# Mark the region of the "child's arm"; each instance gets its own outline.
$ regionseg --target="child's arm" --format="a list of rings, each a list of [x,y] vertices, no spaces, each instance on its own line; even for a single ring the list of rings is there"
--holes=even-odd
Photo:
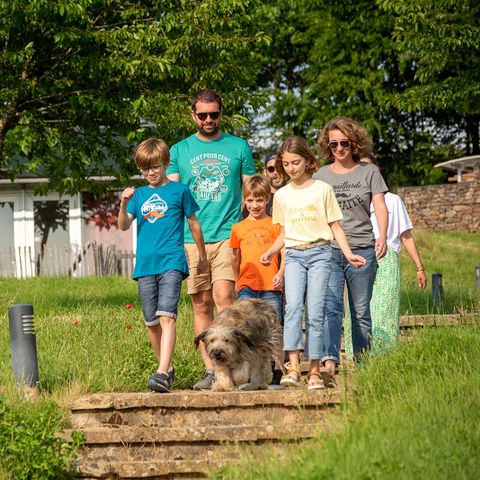
[[[118,222],[118,227],[123,231],[128,230],[133,220],[133,216],[127,212],[127,207],[129,200],[133,197],[135,189],[134,187],[127,187],[122,193],[119,213]]]
[[[422,261],[416,245],[415,239],[411,234],[410,230],[407,230],[402,233],[400,237],[403,244],[408,254],[416,266],[417,270],[416,274],[417,276],[418,285],[422,290],[425,289],[427,283],[427,279]]]
[[[208,263],[203,234],[201,227],[195,214],[193,214],[189,217],[187,217],[188,224],[199,253],[199,260],[197,266],[198,272],[204,272],[208,270]]]
[[[261,263],[265,265],[269,265],[274,255],[284,247],[284,231],[283,226],[278,236],[270,247],[260,258]]]
[[[231,262],[233,270],[235,282],[236,283],[238,279],[240,270],[241,258],[241,250],[238,248],[232,248],[231,251]]]
[[[354,254],[351,250],[344,232],[343,229],[338,221],[335,221],[328,224],[332,230],[335,239],[339,245],[348,262],[357,268],[358,268],[366,264],[366,261],[364,257]]]
[[[284,281],[285,265],[285,258],[286,252],[285,248],[282,248],[280,252],[281,261],[279,269],[277,273],[273,278],[273,288],[277,289],[278,288],[283,288]]]
[[[376,217],[379,230],[379,238],[376,239],[375,246],[375,252],[378,259],[379,259],[385,256],[387,252],[387,238],[388,216],[388,210],[385,202],[384,193],[380,193],[373,195],[372,200],[374,211]]]

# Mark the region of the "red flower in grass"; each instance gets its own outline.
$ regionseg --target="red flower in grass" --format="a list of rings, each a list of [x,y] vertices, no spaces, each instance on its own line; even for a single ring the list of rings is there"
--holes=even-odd
[[[127,325],[127,329],[132,329],[133,328],[132,325]]]
[[[130,303],[127,303],[125,306],[126,309],[130,309],[134,306]]]
[[[76,320],[72,322],[73,325],[77,325],[78,323],[78,321]]]

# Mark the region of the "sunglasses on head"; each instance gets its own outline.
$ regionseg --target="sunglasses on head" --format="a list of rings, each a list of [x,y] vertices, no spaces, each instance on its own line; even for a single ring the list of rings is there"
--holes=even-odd
[[[267,168],[266,166],[266,170],[270,173],[273,173],[275,170],[275,166],[269,166]]]
[[[347,140],[343,140],[339,141],[332,141],[328,143],[329,148],[333,150],[334,150],[338,147],[339,143],[342,147],[346,148],[350,147],[351,143],[351,141]]]
[[[196,115],[201,121],[205,121],[206,120],[208,116],[213,120],[214,120],[218,119],[221,113],[220,111],[215,111],[213,112],[204,112],[196,113]]]

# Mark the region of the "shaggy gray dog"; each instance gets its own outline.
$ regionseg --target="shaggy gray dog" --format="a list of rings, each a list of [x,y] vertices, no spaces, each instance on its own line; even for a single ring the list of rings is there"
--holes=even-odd
[[[216,318],[212,326],[195,338],[197,348],[200,341],[204,342],[207,354],[214,364],[215,382],[212,387],[212,391],[228,391],[237,386],[245,390],[251,390],[266,389],[272,374],[271,363],[277,352],[281,341],[282,330],[277,320],[275,309],[266,301],[258,298],[248,300],[241,300],[221,312]]]

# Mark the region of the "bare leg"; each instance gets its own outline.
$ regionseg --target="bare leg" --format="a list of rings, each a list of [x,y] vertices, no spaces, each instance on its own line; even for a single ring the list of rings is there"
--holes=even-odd
[[[212,293],[215,306],[218,313],[225,309],[229,307],[234,303],[235,297],[235,285],[233,281],[227,280],[218,280],[213,283]]]
[[[194,312],[194,334],[196,336],[209,328],[213,322],[214,316],[213,317],[214,304],[212,294],[212,290],[206,290],[192,294],[190,294]],[[200,341],[199,348],[206,370],[213,370],[213,365],[206,352],[203,342]]]
[[[162,330],[161,323],[153,326],[148,326],[148,336],[153,350],[156,356],[158,362],[160,362],[161,343],[162,335]]]
[[[161,345],[161,351],[158,371],[161,372],[168,373],[171,362],[176,341],[176,321],[174,318],[166,316],[160,316],[160,323],[162,328]]]

